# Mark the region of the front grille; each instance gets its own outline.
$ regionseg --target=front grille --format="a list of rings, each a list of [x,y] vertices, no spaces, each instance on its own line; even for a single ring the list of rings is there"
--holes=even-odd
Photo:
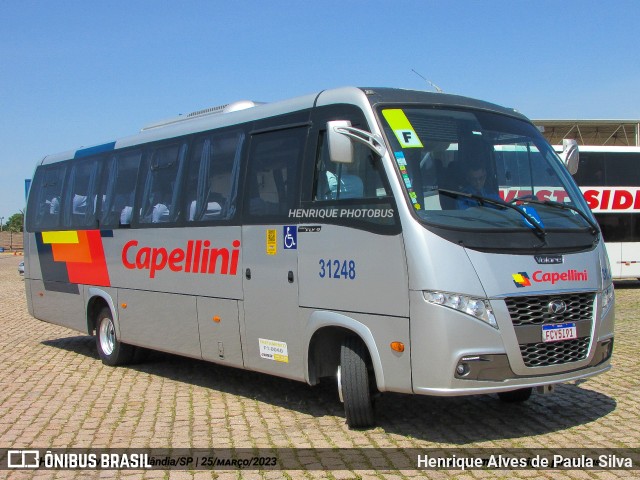
[[[508,309],[514,326],[531,325],[539,325],[553,323],[559,323],[574,322],[582,320],[591,320],[593,314],[594,292],[588,292],[586,293],[576,293],[557,295],[510,297],[505,300]],[[566,309],[563,313],[555,315],[549,312],[549,304],[553,301],[562,301],[566,304]]]
[[[590,331],[593,320],[595,293],[591,292],[585,293],[575,293],[551,295],[512,297],[505,299],[519,345],[524,364],[528,367],[540,367],[565,364],[582,360],[587,357],[591,336],[583,336],[576,339],[553,342],[538,342],[532,343],[532,334],[542,336],[542,325],[565,323],[578,323],[578,332],[583,331],[582,335],[588,334],[586,328]],[[562,313],[552,313],[550,307],[551,302],[562,302],[566,308]],[[540,328],[539,333],[533,333],[532,329]]]
[[[519,345],[524,362],[527,367],[537,367],[555,365],[578,361],[586,358],[588,351],[590,341],[590,337],[583,337],[578,339],[549,343],[534,343]]]

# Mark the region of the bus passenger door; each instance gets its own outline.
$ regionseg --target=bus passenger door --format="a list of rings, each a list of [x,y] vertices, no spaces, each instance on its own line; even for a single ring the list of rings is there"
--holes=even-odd
[[[298,259],[295,232],[295,225],[289,225],[289,210],[295,208],[298,191],[298,172],[305,146],[308,127],[304,125],[252,134],[244,193],[242,240],[244,298],[241,315],[241,325],[245,368],[294,379],[304,379],[301,341],[302,333],[298,320]]]
[[[244,290],[244,324],[243,349],[245,353],[245,366],[252,370],[261,371],[291,378],[300,378],[302,365],[297,361],[300,347],[296,342],[300,337],[297,320],[298,312],[297,251],[283,248],[282,225],[243,226]]]

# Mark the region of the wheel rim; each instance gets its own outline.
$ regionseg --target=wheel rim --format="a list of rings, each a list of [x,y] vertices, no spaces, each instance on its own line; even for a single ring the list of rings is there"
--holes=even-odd
[[[341,375],[341,366],[338,366],[337,373],[336,372],[338,390],[339,398],[341,403],[344,403],[343,392],[342,388]]]
[[[100,342],[100,346],[104,354],[109,356],[113,353],[115,346],[116,338],[115,333],[115,329],[112,320],[108,318],[102,318],[99,329]]]

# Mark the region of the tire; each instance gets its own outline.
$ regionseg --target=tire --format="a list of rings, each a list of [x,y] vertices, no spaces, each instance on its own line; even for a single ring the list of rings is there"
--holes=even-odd
[[[358,337],[346,337],[342,342],[340,354],[340,365],[338,369],[338,386],[340,398],[344,403],[346,422],[350,428],[365,428],[373,426],[375,422],[374,406],[371,391],[376,382],[373,376],[367,349],[364,343]]]
[[[123,365],[131,362],[134,356],[135,351],[135,347],[120,342],[116,336],[115,326],[111,312],[108,307],[104,307],[98,315],[96,323],[96,343],[99,356],[103,363],[110,366]]]
[[[500,400],[506,403],[518,403],[523,402],[529,399],[532,393],[532,388],[530,387],[528,388],[524,388],[512,391],[503,392],[499,392],[498,396]]]

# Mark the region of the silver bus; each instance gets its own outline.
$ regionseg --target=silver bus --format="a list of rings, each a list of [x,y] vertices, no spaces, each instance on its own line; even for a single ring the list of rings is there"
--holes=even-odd
[[[375,423],[375,398],[383,392],[444,396],[496,393],[502,401],[526,401],[533,389],[548,394],[555,384],[589,377],[609,370],[614,331],[614,291],[602,234],[582,194],[553,149],[527,118],[511,109],[459,96],[393,89],[345,87],[275,103],[236,102],[151,125],[127,138],[45,157],[35,169],[26,212],[25,281],[29,311],[36,318],[95,335],[98,354],[107,366],[133,362],[147,348],[315,384],[333,376],[349,427],[368,427]],[[561,192],[552,199],[539,199],[539,188]],[[520,152],[509,161],[500,153],[509,149]]]

